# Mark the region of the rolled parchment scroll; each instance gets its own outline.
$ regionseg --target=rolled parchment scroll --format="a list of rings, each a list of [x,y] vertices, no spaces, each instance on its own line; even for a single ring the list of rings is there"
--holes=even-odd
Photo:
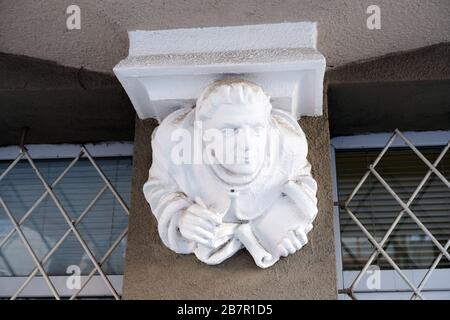
[[[256,238],[249,224],[243,224],[236,229],[235,236],[239,239],[246,248],[253,258],[255,262],[258,266],[262,268],[266,268],[271,266],[278,261],[279,257],[274,258],[272,255],[263,248]]]

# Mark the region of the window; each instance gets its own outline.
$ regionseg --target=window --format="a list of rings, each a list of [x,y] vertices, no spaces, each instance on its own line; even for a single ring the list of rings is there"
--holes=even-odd
[[[389,139],[389,134],[371,134],[373,135],[333,138],[332,143],[332,150],[335,160],[334,166],[335,186],[335,217],[337,248],[337,265],[339,281],[338,285],[341,290],[351,288],[355,280],[370,258],[372,262],[351,293],[359,299],[393,298],[397,299],[410,298],[413,292],[411,288],[383,254],[374,254],[376,248],[345,208],[349,208],[351,212],[379,244],[392,228],[382,247],[386,253],[414,286],[419,287],[425,275],[429,274],[424,286],[420,291],[424,298],[450,298],[450,261],[441,252],[432,239],[395,198],[389,190],[373,172],[369,174],[348,204],[344,204],[368,170],[369,166],[374,163]],[[391,145],[376,164],[376,172],[405,204],[409,204],[409,208],[440,245],[448,250],[448,242],[450,238],[450,188],[420,157],[416,152],[401,139],[402,135],[416,146],[417,150],[431,163],[438,163],[435,168],[446,180],[450,180],[450,154],[447,150],[450,136],[450,132],[406,133],[397,132]]]
[[[3,204],[0,208],[0,297],[15,297],[18,289],[28,280],[27,284],[17,297],[53,297],[52,292],[20,235],[6,211],[12,215],[33,252],[41,264],[59,296],[71,297],[76,291],[79,297],[94,296],[114,296],[93,263],[97,263],[114,290],[120,295],[123,271],[128,219],[128,205],[130,197],[132,170],[131,143],[110,143],[105,144],[82,146],[65,145],[43,146],[28,146],[31,162],[24,156],[11,167],[14,157],[21,151],[14,147],[0,148],[0,195]],[[50,185],[56,199],[72,221],[79,237],[71,229],[64,215],[38,175]],[[68,286],[69,277],[77,274],[81,275],[79,284],[75,282]],[[85,285],[81,291],[77,290],[80,284]],[[29,277],[34,271],[35,277]],[[89,250],[92,254],[93,260],[89,255]]]

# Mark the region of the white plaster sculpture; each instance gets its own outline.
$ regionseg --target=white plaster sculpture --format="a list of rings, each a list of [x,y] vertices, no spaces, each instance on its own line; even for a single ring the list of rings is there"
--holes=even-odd
[[[212,265],[221,263],[242,248],[246,248],[260,268],[268,268],[284,256],[294,253],[308,243],[307,235],[317,214],[316,183],[311,174],[307,154],[308,148],[305,135],[295,119],[283,111],[272,108],[270,100],[261,87],[248,81],[237,79],[224,79],[213,83],[205,89],[198,99],[195,108],[180,109],[168,115],[154,132],[152,138],[153,160],[148,179],[143,188],[144,193],[158,222],[158,230],[163,243],[173,251],[183,254],[194,253],[199,260]]]

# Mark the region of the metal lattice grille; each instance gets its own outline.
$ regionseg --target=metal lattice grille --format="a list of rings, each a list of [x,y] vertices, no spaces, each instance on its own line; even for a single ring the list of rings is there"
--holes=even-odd
[[[54,297],[59,300],[61,298],[55,285],[50,278],[44,267],[45,263],[52,257],[57,250],[70,235],[73,235],[94,267],[81,284],[80,288],[75,291],[69,299],[76,299],[94,276],[98,274],[104,282],[115,299],[120,299],[120,296],[103,270],[102,267],[108,260],[119,245],[126,236],[128,231],[126,226],[101,258],[96,258],[91,249],[77,227],[105,192],[109,190],[120,205],[127,216],[129,215],[129,208],[121,196],[84,145],[81,145],[79,153],[76,156],[51,184],[47,181],[30,155],[26,147],[22,146],[18,155],[0,176],[0,183],[8,174],[21,160],[25,159],[30,165],[42,185],[44,191],[33,204],[19,220],[16,219],[1,195],[0,196],[0,205],[3,209],[11,223],[13,227],[0,242],[0,250],[11,237],[17,234],[34,262],[35,267],[10,299],[16,299],[32,280],[36,276],[40,274],[43,278]],[[89,204],[76,219],[73,219],[60,200],[54,190],[56,186],[76,164],[83,157],[87,158],[102,180],[104,185],[93,197]],[[67,229],[51,249],[47,253],[44,257],[40,259],[34,250],[33,245],[26,236],[21,227],[29,218],[33,212],[46,197],[50,197],[61,216],[67,224]]]
[[[348,197],[345,201],[339,203],[341,210],[348,214],[353,221],[368,239],[374,248],[368,259],[349,287],[339,291],[344,293],[353,299],[357,299],[356,293],[356,289],[358,285],[375,260],[381,255],[407,285],[412,293],[410,299],[425,299],[422,293],[427,282],[438,265],[443,258],[450,260],[450,255],[448,251],[450,244],[450,238],[443,246],[411,209],[411,205],[419,194],[423,189],[425,185],[433,174],[445,185],[450,197],[450,183],[447,179],[437,168],[437,167],[446,154],[450,146],[450,141],[445,146],[433,163],[432,163],[397,129],[373,162],[358,183],[350,193]],[[406,215],[410,218],[432,242],[439,252],[423,277],[417,287],[408,277],[389,254],[385,247],[393,232]],[[377,170],[377,166],[393,144],[396,138],[401,139],[426,166],[428,170],[410,196],[407,201],[403,201],[401,198],[386,181]],[[363,224],[357,216],[359,213],[350,209],[350,205],[369,177],[376,179],[401,208],[394,220],[380,241],[369,231],[369,227]]]

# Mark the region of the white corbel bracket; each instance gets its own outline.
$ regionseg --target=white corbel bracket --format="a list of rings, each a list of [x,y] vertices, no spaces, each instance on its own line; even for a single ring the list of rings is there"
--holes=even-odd
[[[313,116],[322,115],[323,81],[325,69],[325,58],[316,49],[316,39],[317,27],[315,22],[290,23],[186,29],[151,31],[129,31],[130,43],[129,56],[114,67],[114,72],[125,89],[140,119],[154,118],[160,122],[169,114],[179,108],[192,106],[203,89],[214,81],[231,75],[254,82],[262,87],[270,96],[273,107],[285,110],[298,120],[302,115]]]

